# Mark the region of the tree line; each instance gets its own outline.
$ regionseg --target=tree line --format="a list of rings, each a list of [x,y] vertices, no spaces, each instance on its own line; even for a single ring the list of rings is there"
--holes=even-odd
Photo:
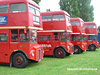
[[[91,4],[91,0],[60,0],[59,5],[60,5],[60,9],[68,12],[72,18],[75,17],[79,17],[83,19],[85,21],[93,21],[94,19],[94,15],[93,11],[94,9],[92,5]],[[38,5],[41,0],[32,0],[35,1]]]

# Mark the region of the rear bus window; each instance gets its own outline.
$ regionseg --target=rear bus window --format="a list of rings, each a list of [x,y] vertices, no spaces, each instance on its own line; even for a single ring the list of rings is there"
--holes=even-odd
[[[0,42],[7,42],[7,37],[8,37],[6,33],[0,33]]]
[[[53,15],[53,21],[60,20],[64,20],[64,15]]]
[[[10,12],[26,12],[27,10],[26,8],[26,4],[22,3],[18,3],[16,4],[11,4],[10,7]]]
[[[8,5],[0,5],[0,13],[7,13],[8,11]]]

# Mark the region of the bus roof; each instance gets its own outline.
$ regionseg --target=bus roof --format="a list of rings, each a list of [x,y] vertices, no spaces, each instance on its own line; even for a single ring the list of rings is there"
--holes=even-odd
[[[71,21],[76,21],[76,20],[80,21],[84,21],[80,18],[71,18]]]
[[[84,24],[92,24],[96,25],[96,23],[94,22],[84,22]]]
[[[32,0],[0,0],[0,5],[8,4],[13,3],[18,3],[27,2],[32,4],[39,8],[38,4],[37,4]]]
[[[67,16],[71,16],[65,11],[51,11],[47,12],[41,12],[42,17],[43,16],[48,15],[61,14],[66,14]]]

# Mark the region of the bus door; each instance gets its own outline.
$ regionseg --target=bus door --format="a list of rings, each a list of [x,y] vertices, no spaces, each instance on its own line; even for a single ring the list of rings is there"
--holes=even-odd
[[[0,62],[7,62],[8,57],[9,53],[9,30],[0,30]]]
[[[19,41],[18,43],[19,39],[18,41],[19,38],[18,33],[18,29],[14,30],[11,30],[10,34],[11,32],[10,43],[10,50],[13,51],[14,50],[18,50],[18,45]]]

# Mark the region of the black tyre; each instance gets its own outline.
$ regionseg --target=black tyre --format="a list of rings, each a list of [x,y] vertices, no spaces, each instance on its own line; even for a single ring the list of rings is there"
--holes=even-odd
[[[70,56],[71,54],[70,53],[66,53],[66,56]]]
[[[79,54],[83,51],[78,47],[76,47],[78,46],[74,47],[74,54]]]
[[[64,58],[66,54],[64,50],[65,49],[59,48],[57,48],[54,53],[55,57],[58,58]]]
[[[13,57],[12,62],[13,60],[13,65],[17,68],[25,68],[28,64],[28,59],[25,57],[26,56],[21,53],[16,53]]]
[[[95,51],[96,50],[96,46],[94,45],[90,45],[89,47],[89,51]]]

